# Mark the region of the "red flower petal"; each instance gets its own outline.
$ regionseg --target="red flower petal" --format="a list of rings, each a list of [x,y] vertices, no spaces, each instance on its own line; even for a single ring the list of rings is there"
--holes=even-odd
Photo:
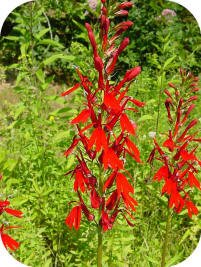
[[[121,110],[121,106],[120,106],[118,101],[116,99],[112,94],[105,93],[104,98],[104,103],[106,106],[107,107],[111,109],[116,113],[117,113]]]
[[[130,98],[129,101],[130,101],[136,105],[138,107],[144,107],[145,105],[145,103],[140,101],[136,99]]]
[[[116,177],[116,182],[118,197],[122,194],[121,193],[129,194],[130,193],[134,193],[134,189],[132,185],[129,183],[127,179],[123,174],[119,173],[118,173]]]
[[[91,149],[93,146],[94,144],[96,147],[96,151],[98,152],[102,149],[100,148],[107,149],[107,140],[104,130],[101,128],[99,127],[95,129],[92,134],[89,140],[88,145],[88,149]]]
[[[71,124],[84,123],[87,121],[90,116],[90,110],[88,109],[84,109],[78,116],[71,121]]]
[[[15,240],[10,236],[4,233],[1,233],[1,235],[2,241],[4,245],[7,249],[8,246],[12,251],[13,249],[13,251],[19,248],[20,244],[20,243]]]
[[[118,199],[118,197],[117,190],[113,191],[113,192],[110,196],[106,202],[106,207],[108,210],[112,210],[115,206]]]
[[[137,201],[128,194],[127,194],[123,192],[122,195],[122,196],[124,203],[125,204],[127,209],[133,209],[131,210],[136,211],[135,205],[136,206],[138,205]]]
[[[71,211],[69,215],[67,217],[65,221],[66,224],[71,230],[73,226],[77,231],[80,227],[81,215],[81,206],[75,206]]]
[[[123,113],[120,118],[120,124],[123,132],[127,131],[128,132],[133,135],[135,135],[135,128],[134,126],[130,121],[125,113]]]
[[[85,192],[85,177],[84,177],[82,172],[80,170],[76,170],[75,175],[74,190],[77,192],[80,187],[80,190],[83,192]]]
[[[174,151],[175,145],[172,139],[170,139],[170,138],[166,140],[163,144],[163,146],[168,148],[172,153],[173,149]]]
[[[94,189],[92,189],[91,194],[91,198],[90,196],[91,200],[91,204],[92,208],[97,209],[100,207],[101,203],[101,199],[96,190]]]
[[[140,163],[141,162],[140,157],[140,153],[136,145],[128,138],[126,138],[126,144],[128,148],[128,151],[131,153],[129,153],[136,161]]]
[[[117,156],[113,150],[114,149],[108,148],[110,149],[105,150],[103,154],[103,159],[104,169],[108,169],[106,168],[110,167],[115,170],[118,168],[119,169],[123,169],[123,163]]]
[[[193,214],[196,215],[197,215],[199,211],[198,210],[197,208],[192,201],[190,201],[186,200],[185,204],[188,210],[188,214],[191,219]]]
[[[74,85],[75,86],[70,89],[62,93],[61,96],[66,96],[73,92],[74,91],[78,88],[80,87],[80,83],[78,83]]]
[[[111,188],[111,186],[112,186],[115,179],[117,173],[116,172],[115,170],[114,172],[112,172],[106,181],[103,187],[103,191],[105,192],[105,190]]]
[[[162,181],[160,180],[164,179],[166,180],[169,176],[169,171],[167,166],[162,166],[157,172],[154,176],[154,180]]]
[[[134,5],[132,4],[134,3],[126,1],[124,2],[120,4],[119,3],[118,9],[121,9],[130,8]]]
[[[8,208],[3,209],[8,213],[14,216],[19,217],[21,218],[23,215],[23,213],[22,212],[18,210],[15,210]]]
[[[65,156],[67,157],[72,153],[74,149],[77,145],[80,140],[80,138],[77,138],[75,136],[71,145],[64,153]]]
[[[195,175],[191,172],[189,172],[188,175],[188,180],[190,187],[193,187],[194,186],[201,190],[200,182],[196,179]]]

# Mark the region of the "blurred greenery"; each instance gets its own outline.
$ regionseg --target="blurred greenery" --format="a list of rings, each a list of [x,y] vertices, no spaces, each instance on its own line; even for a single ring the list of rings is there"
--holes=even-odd
[[[84,27],[85,20],[97,27],[99,15],[100,2],[95,10],[90,9],[88,1],[62,0],[43,0],[26,4],[13,11],[4,24],[0,42],[0,170],[3,174],[5,191],[13,195],[12,205],[24,211],[24,218],[17,222],[24,227],[12,232],[13,236],[21,242],[21,248],[13,254],[20,261],[33,267],[96,266],[96,229],[85,220],[79,231],[70,230],[63,224],[69,209],[68,204],[75,196],[70,178],[64,174],[74,166],[73,155],[67,161],[62,153],[70,145],[74,131],[68,122],[74,117],[82,102],[82,97],[78,94],[63,100],[59,94],[78,79],[74,66],[79,66],[83,73],[94,79],[93,64],[86,31]],[[178,67],[189,69],[196,75],[201,75],[201,37],[199,28],[193,16],[181,6],[162,0],[135,0],[135,7],[130,11],[129,19],[135,23],[126,35],[130,38],[130,44],[120,58],[113,80],[118,80],[128,68],[138,65],[142,66],[142,73],[130,87],[130,95],[146,103],[145,107],[132,117],[138,126],[136,143],[141,151],[142,164],[137,164],[128,158],[127,168],[134,177],[135,197],[139,201],[134,228],[128,227],[120,216],[112,231],[104,234],[104,267],[120,266],[148,267],[159,266],[161,249],[166,217],[166,200],[160,196],[161,185],[152,182],[153,173],[146,161],[153,146],[153,141],[149,136],[149,132],[155,132],[158,117],[159,136],[170,127],[166,121],[166,112],[163,105],[165,96],[158,97],[169,81],[178,81]],[[173,217],[170,249],[168,253],[168,266],[178,263],[190,255],[197,245],[201,230],[200,215],[190,220],[184,212]],[[171,18],[162,17],[162,11],[167,8],[176,11],[176,16]],[[195,200],[200,210],[201,202],[199,191],[194,191]],[[200,108],[201,100],[199,99],[194,115],[201,119]]]

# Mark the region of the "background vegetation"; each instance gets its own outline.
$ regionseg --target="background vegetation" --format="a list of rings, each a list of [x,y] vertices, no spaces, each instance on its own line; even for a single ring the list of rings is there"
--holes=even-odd
[[[4,176],[4,191],[12,197],[13,206],[24,212],[24,218],[17,222],[24,227],[13,232],[13,237],[21,241],[21,247],[15,254],[16,258],[26,264],[34,267],[95,266],[97,237],[95,231],[88,222],[84,222],[79,232],[71,231],[65,226],[64,221],[69,208],[67,203],[73,199],[72,180],[64,175],[74,164],[73,154],[67,161],[63,155],[64,150],[70,145],[74,129],[67,124],[79,111],[82,101],[81,96],[76,94],[66,99],[60,98],[60,93],[73,84],[78,78],[75,74],[74,67],[78,66],[93,79],[92,59],[84,24],[85,20],[97,26],[100,3],[95,10],[90,8],[87,0],[76,1],[72,0],[43,0],[26,4],[16,9],[7,19],[4,25],[0,43],[0,169]],[[128,35],[131,41],[129,47],[121,57],[114,79],[119,79],[126,69],[140,64],[143,71],[131,88],[130,94],[145,102],[146,106],[133,118],[138,126],[137,140],[143,164],[137,164],[128,158],[127,166],[134,178],[136,197],[139,203],[136,215],[135,228],[130,228],[119,218],[112,231],[106,233],[104,239],[104,266],[114,266],[159,267],[161,246],[165,227],[166,213],[166,199],[160,196],[160,184],[151,182],[154,171],[146,162],[154,142],[149,136],[149,132],[155,132],[157,119],[159,114],[158,127],[159,135],[168,129],[163,95],[159,98],[161,90],[165,88],[168,81],[176,82],[178,78],[178,70],[180,66],[189,69],[197,75],[201,73],[201,36],[197,23],[190,13],[181,6],[161,0],[136,0],[129,17],[135,23]],[[200,215],[190,220],[185,212],[173,216],[170,250],[168,252],[168,267],[188,257],[196,246],[200,236],[201,224]],[[167,8],[176,11],[176,16],[172,17],[162,16],[162,11]],[[201,203],[199,191],[194,191],[195,201],[200,209]],[[201,118],[200,109],[196,107],[197,117]]]

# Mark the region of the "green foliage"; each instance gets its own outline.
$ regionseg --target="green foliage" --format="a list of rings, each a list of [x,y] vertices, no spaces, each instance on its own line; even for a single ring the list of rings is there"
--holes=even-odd
[[[12,235],[21,241],[21,248],[14,254],[18,259],[28,265],[49,267],[92,266],[96,266],[96,244],[97,240],[95,228],[85,222],[79,232],[71,231],[65,226],[64,221],[69,209],[68,202],[73,199],[72,182],[69,176],[63,175],[75,165],[73,155],[66,161],[62,154],[71,142],[73,136],[68,123],[80,110],[80,94],[63,100],[59,95],[65,88],[64,81],[70,84],[77,79],[72,72],[76,65],[93,80],[95,74],[91,70],[90,52],[88,48],[87,34],[83,26],[84,20],[91,21],[95,24],[98,18],[98,9],[94,11],[90,10],[86,1],[54,0],[44,0],[24,5],[16,9],[9,17],[4,28],[4,36],[0,41],[0,98],[4,100],[0,104],[0,172],[3,172],[8,191],[14,193],[13,205],[24,212],[24,218],[20,220],[23,227]],[[165,120],[164,97],[162,91],[169,80],[177,81],[176,71],[180,66],[189,68],[198,75],[200,71],[200,42],[201,38],[198,27],[191,15],[180,6],[157,0],[137,0],[129,19],[136,22],[129,33],[130,43],[128,51],[123,53],[116,73],[123,75],[128,67],[140,64],[143,70],[136,82],[131,85],[130,94],[147,104],[137,115],[137,144],[140,149],[143,162],[140,166],[128,159],[127,163],[128,169],[133,176],[139,206],[136,213],[136,223],[133,229],[123,225],[121,217],[112,231],[104,235],[104,266],[158,267],[166,217],[165,209],[166,201],[160,194],[160,185],[152,182],[153,171],[146,162],[153,145],[149,132],[158,132],[159,136],[168,126]],[[175,264],[189,255],[196,246],[201,230],[200,215],[192,220],[187,219],[185,212],[173,218],[173,228],[171,234],[171,248],[168,254],[169,259],[168,266]],[[171,21],[157,19],[165,7],[176,10],[177,16]],[[195,192],[195,200],[200,209],[201,202],[199,192]],[[200,115],[200,111],[197,107],[196,113]],[[5,81],[14,83],[7,85]],[[116,74],[112,79],[116,80]]]

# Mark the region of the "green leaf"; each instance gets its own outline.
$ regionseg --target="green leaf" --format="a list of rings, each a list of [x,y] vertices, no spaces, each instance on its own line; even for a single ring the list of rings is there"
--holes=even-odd
[[[24,59],[27,55],[27,51],[29,46],[29,43],[23,43],[20,47],[21,54]]]
[[[39,40],[40,38],[46,34],[49,30],[50,29],[45,29],[41,30],[37,35],[36,33],[35,38]]]
[[[64,46],[58,42],[54,40],[50,39],[44,39],[40,41],[39,44],[51,45],[56,47],[63,48],[64,48]]]
[[[38,69],[40,70],[37,70],[36,75],[39,81],[43,83],[45,83],[45,77],[44,73],[42,69]]]
[[[18,86],[21,81],[26,77],[27,77],[28,73],[26,72],[20,72],[18,76],[17,75],[16,86]]]
[[[84,32],[86,32],[86,28],[83,26],[84,25],[80,23],[75,20],[72,20],[74,24],[78,27]]]
[[[164,64],[163,69],[166,70],[167,68],[171,63],[171,61],[172,63],[175,58],[176,58],[175,54],[174,56],[166,60]]]
[[[6,36],[8,37],[4,37],[4,39],[14,41],[19,41],[20,38],[16,36]]]
[[[26,107],[22,104],[19,104],[15,111],[14,116],[15,121],[21,114],[22,114]]]
[[[19,179],[13,178],[9,178],[6,183],[6,185],[8,188],[12,186],[10,185],[17,184],[19,183]]]
[[[59,59],[61,59],[67,61],[73,61],[75,57],[71,55],[58,54],[54,54],[56,55],[53,55],[47,59],[43,61],[43,64],[46,65],[52,64],[54,62]]]
[[[49,267],[52,266],[52,260],[50,258],[46,260],[43,266],[45,267]]]
[[[173,264],[177,264],[181,261],[182,255],[182,253],[177,254],[177,252],[174,257],[173,257],[168,261],[166,266],[172,266]]]
[[[149,120],[153,120],[153,116],[149,115],[144,115],[140,117],[138,121],[139,122],[141,122]]]
[[[56,135],[54,136],[53,141],[55,142],[59,142],[63,140],[67,140],[67,137],[68,139],[70,135],[70,131],[62,131],[60,132]]]
[[[36,181],[33,180],[32,182],[33,188],[34,188],[36,193],[41,194],[41,190],[38,185]]]
[[[8,159],[4,165],[4,167],[2,168],[6,169],[11,172],[12,170],[13,172],[13,170],[17,164],[18,162],[18,160],[14,159]]]
[[[180,246],[191,234],[191,229],[188,229],[184,234],[181,239],[179,243]]]

